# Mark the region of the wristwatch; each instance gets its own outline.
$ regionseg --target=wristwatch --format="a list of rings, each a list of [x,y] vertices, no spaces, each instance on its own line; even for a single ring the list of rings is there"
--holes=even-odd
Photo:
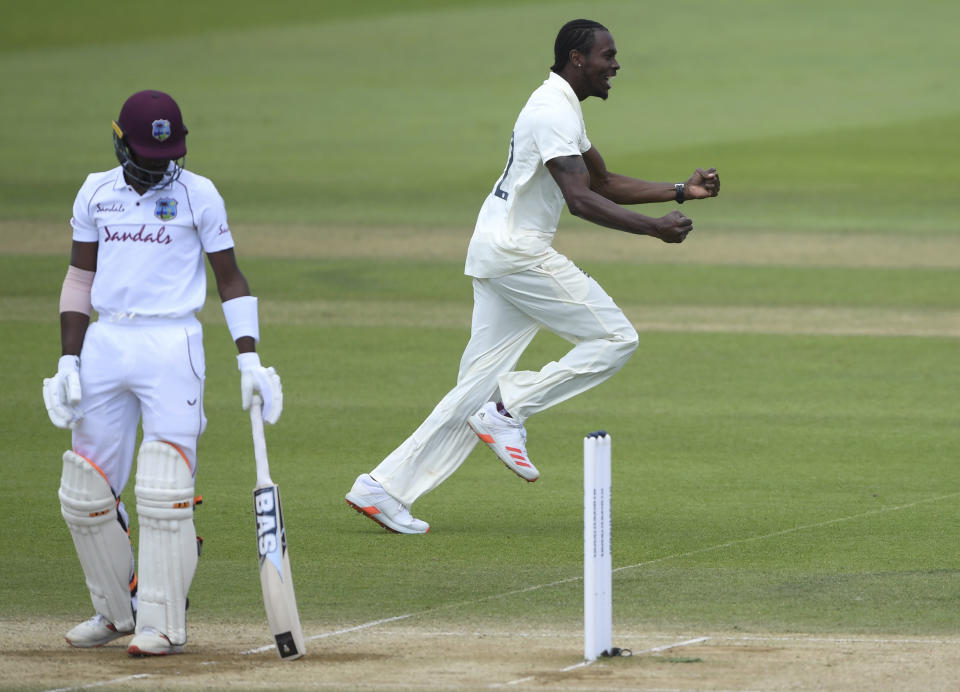
[[[675,191],[675,199],[678,204],[683,204],[685,200],[685,192],[684,194],[685,187],[685,183],[677,183],[674,185]]]

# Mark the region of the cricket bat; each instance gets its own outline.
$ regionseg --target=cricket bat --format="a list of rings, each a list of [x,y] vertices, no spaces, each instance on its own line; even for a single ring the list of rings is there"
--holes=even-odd
[[[253,442],[257,474],[257,483],[253,493],[256,521],[260,579],[268,623],[281,659],[293,660],[305,655],[304,639],[296,602],[288,553],[286,543],[284,522],[278,486],[271,480],[267,455],[262,414],[262,400],[259,394],[254,394],[250,408]]]

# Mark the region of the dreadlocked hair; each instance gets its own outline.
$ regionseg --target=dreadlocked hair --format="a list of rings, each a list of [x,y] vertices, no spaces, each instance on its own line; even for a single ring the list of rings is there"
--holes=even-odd
[[[569,62],[570,51],[577,50],[585,55],[589,54],[594,42],[594,31],[609,31],[606,27],[595,21],[584,19],[577,19],[568,22],[561,28],[557,36],[554,47],[555,61],[551,68],[553,72],[559,73]]]

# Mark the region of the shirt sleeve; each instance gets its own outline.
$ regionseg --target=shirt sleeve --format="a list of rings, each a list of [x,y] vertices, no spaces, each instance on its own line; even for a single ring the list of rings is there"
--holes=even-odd
[[[72,237],[74,241],[83,242],[99,242],[99,231],[90,213],[90,199],[92,191],[91,175],[87,179],[81,187],[75,199],[73,207],[73,213],[70,223],[73,229]]]
[[[203,250],[208,253],[216,252],[234,247],[234,243],[228,224],[224,201],[212,182],[207,181],[203,187],[199,212],[197,216],[197,228]]]
[[[582,126],[574,113],[551,109],[543,109],[537,114],[533,129],[533,136],[538,150],[544,163],[554,158],[565,156],[577,156],[588,150],[590,146]],[[588,145],[583,149],[584,143]]]

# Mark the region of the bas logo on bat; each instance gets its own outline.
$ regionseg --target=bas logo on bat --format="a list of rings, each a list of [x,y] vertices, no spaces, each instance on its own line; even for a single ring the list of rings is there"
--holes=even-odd
[[[255,490],[255,507],[258,536],[258,548],[261,566],[265,558],[269,559],[283,579],[283,555],[286,550],[286,545],[282,514],[278,509],[279,504],[277,495],[278,491],[274,486]]]

